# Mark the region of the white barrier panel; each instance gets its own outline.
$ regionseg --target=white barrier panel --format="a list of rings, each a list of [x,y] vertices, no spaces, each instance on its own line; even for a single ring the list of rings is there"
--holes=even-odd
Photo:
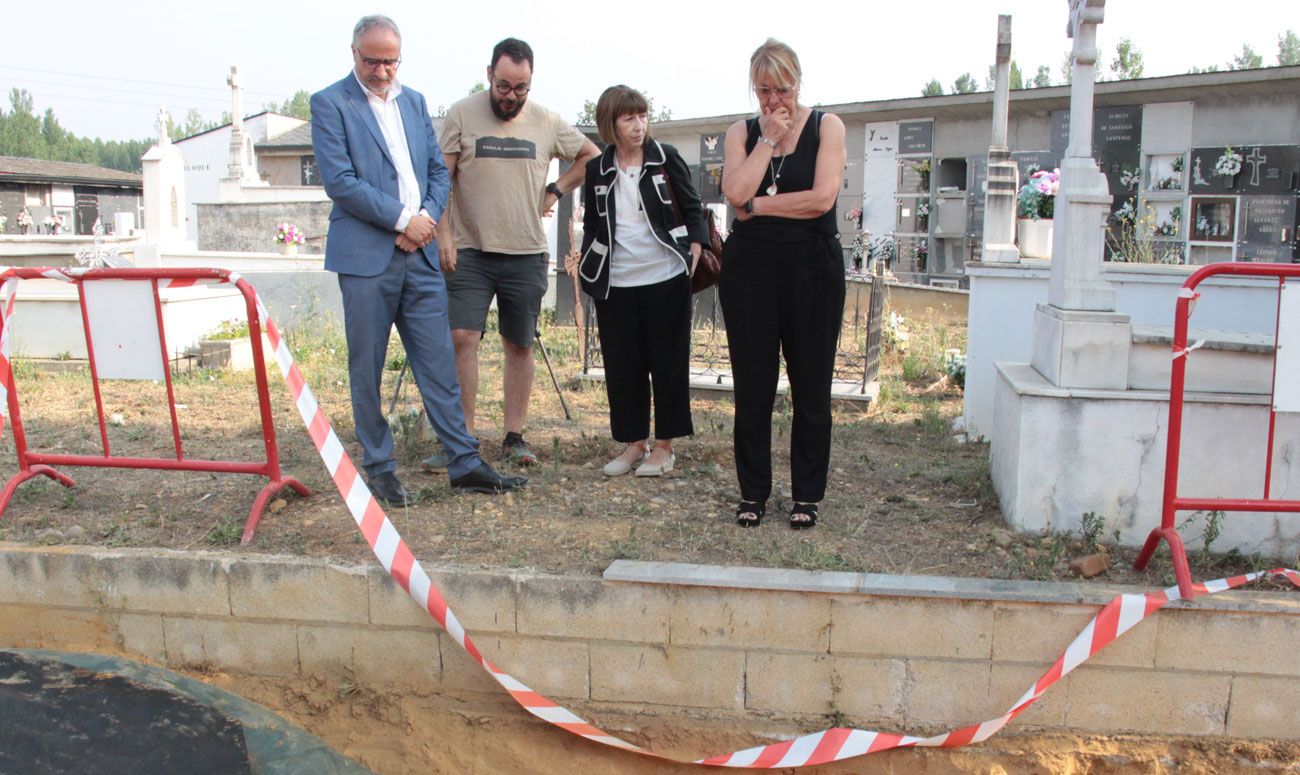
[[[1285,282],[1281,291],[1274,384],[1274,410],[1280,412],[1300,412],[1300,282]]]
[[[110,280],[84,280],[82,287],[89,327],[94,333],[90,343],[97,375],[100,379],[163,380],[165,376],[159,325],[152,282],[145,280]]]

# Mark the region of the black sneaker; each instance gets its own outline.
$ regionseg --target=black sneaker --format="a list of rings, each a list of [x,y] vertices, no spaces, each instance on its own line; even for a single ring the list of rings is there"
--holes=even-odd
[[[530,466],[538,463],[538,459],[520,433],[508,431],[502,445],[504,459],[519,466]]]

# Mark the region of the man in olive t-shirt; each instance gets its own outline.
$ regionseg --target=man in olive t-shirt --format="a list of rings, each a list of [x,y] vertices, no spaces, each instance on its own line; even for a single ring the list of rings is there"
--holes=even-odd
[[[470,432],[475,434],[475,408],[478,385],[478,346],[485,330],[487,313],[494,295],[497,300],[499,325],[504,347],[504,451],[506,458],[525,466],[537,461],[522,436],[533,378],[532,344],[548,274],[547,242],[540,218],[549,214],[560,197],[582,184],[586,162],[600,151],[559,115],[527,100],[533,72],[533,52],[525,42],[509,37],[496,45],[487,74],[489,87],[454,104],[448,112],[440,136],[443,155],[452,173],[451,214],[440,223],[438,237],[440,260],[447,279],[450,323],[464,412]],[[570,169],[548,186],[546,181],[551,161],[557,158],[574,162]],[[426,468],[437,469],[436,457],[426,461]]]

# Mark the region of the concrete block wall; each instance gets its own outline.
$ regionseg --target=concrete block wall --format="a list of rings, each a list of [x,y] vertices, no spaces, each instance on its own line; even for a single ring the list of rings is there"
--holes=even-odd
[[[301,253],[323,253],[332,202],[324,201],[213,203],[197,204],[197,245],[199,250],[211,251],[258,252],[275,252],[279,249],[273,238],[280,224],[287,222],[302,228],[308,243],[300,248]]]
[[[560,701],[659,712],[761,713],[789,717],[843,715],[857,725],[892,731],[927,732],[1000,716],[1047,668],[1115,590],[1086,585],[910,579],[781,571],[748,573],[796,580],[780,589],[753,588],[729,568],[687,583],[654,582],[637,563],[622,563],[625,580],[455,568],[431,568],[431,575],[486,656],[529,686]],[[309,676],[429,690],[502,692],[377,566],[346,566],[313,559],[171,551],[31,547],[0,543],[0,646],[111,651],[173,667],[209,665],[225,671],[279,677]],[[1053,687],[1013,725],[1107,733],[1201,734],[1300,739],[1294,709],[1300,701],[1300,667],[1291,651],[1300,633],[1300,609],[1293,594],[1232,592],[1162,610]]]

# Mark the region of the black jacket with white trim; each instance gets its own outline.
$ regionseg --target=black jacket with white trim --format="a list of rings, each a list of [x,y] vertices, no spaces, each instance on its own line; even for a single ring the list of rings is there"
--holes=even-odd
[[[689,271],[691,263],[690,243],[696,242],[708,246],[707,224],[700,199],[691,180],[689,168],[674,147],[647,138],[643,147],[643,168],[639,186],[642,201],[653,236],[680,257]],[[583,191],[584,215],[584,230],[578,270],[584,291],[594,298],[605,300],[609,294],[610,262],[615,233],[615,193],[618,170],[615,158],[615,146],[609,145],[602,154],[588,161]],[[680,221],[672,205],[675,199],[682,215]]]

